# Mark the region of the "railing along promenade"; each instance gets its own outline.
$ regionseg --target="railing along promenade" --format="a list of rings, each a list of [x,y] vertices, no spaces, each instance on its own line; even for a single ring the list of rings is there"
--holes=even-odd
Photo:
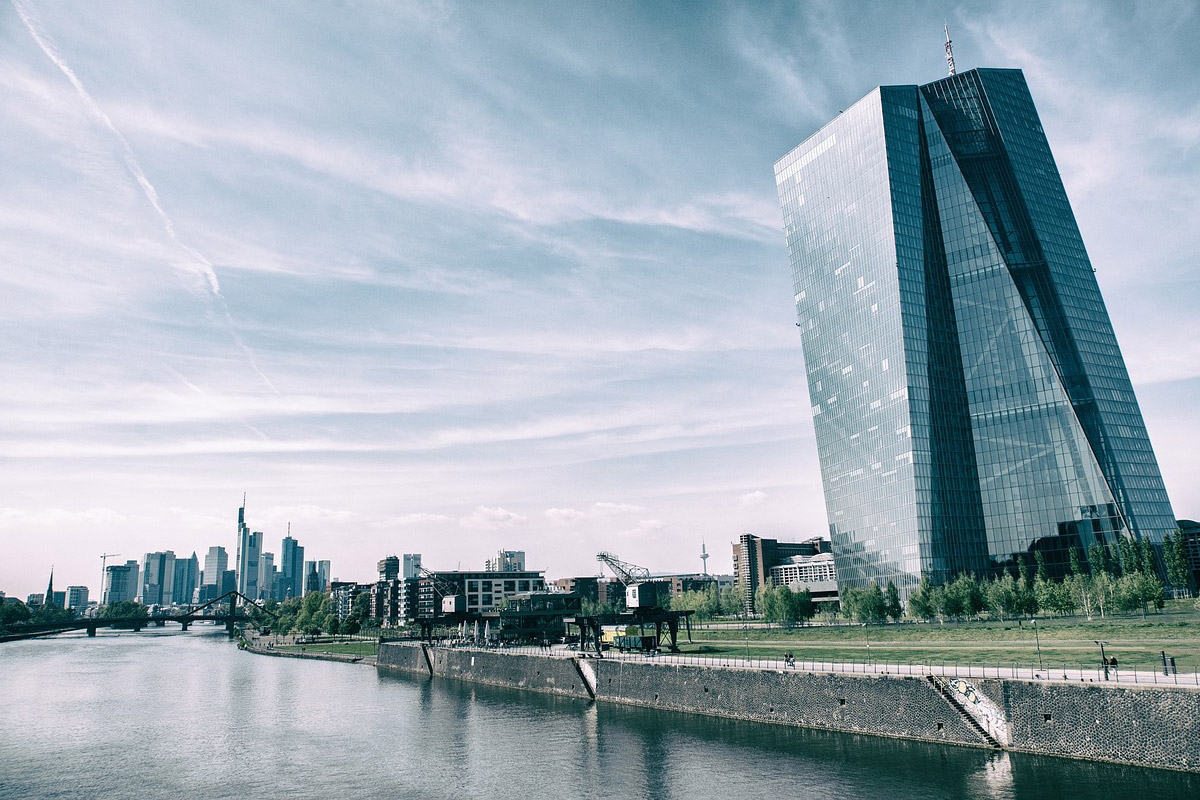
[[[894,676],[939,676],[951,678],[996,679],[1080,683],[1102,683],[1138,686],[1166,685],[1200,687],[1200,671],[1158,671],[1109,668],[1107,678],[1103,666],[1082,663],[1046,662],[1041,666],[1017,662],[989,663],[931,660],[919,662],[887,661],[837,661],[796,658],[759,658],[747,656],[624,652],[605,650],[601,656],[562,645],[547,647],[536,645],[489,645],[467,640],[436,640],[431,646],[563,658],[578,657],[611,659],[638,662],[736,669]]]

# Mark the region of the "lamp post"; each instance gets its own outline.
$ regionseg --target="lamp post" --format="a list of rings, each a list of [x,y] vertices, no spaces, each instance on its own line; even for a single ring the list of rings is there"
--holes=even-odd
[[[1107,641],[1093,640],[1095,644],[1099,645],[1104,673],[1104,678],[1107,682],[1110,678],[1109,671],[1109,664],[1103,647],[1110,642]]]
[[[1038,634],[1037,621],[1035,617],[1032,622],[1035,634],[1035,640],[1037,648],[1039,663],[1039,671],[1043,669],[1042,654],[1040,648],[1040,638]]]
[[[864,635],[866,646],[866,656],[867,664],[871,665],[871,656],[868,623],[863,623],[862,626],[864,630]]]

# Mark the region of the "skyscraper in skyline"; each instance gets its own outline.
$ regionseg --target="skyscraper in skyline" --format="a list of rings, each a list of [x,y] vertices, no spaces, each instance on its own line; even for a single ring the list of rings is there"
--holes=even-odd
[[[171,602],[178,604],[192,603],[195,598],[195,594],[199,584],[199,564],[197,556],[194,551],[189,558],[176,558],[175,563],[173,585],[171,595]]]
[[[258,532],[251,532],[245,520],[245,500],[239,509],[238,516],[236,562],[237,591],[246,597],[253,600],[258,599],[259,562],[262,546],[262,534]]]
[[[143,562],[141,597],[141,602],[147,605],[168,605],[172,602],[176,559],[173,551],[162,551],[145,554]]]
[[[201,580],[201,585],[220,586],[222,574],[228,569],[228,557],[226,549],[222,546],[213,546],[208,549],[205,559]]]
[[[1132,536],[1158,543],[1176,524],[1145,426],[1092,269],[1022,72],[981,68],[923,85],[878,87],[776,163],[834,557],[841,585],[862,586],[891,579],[907,592],[925,575],[939,582],[965,571],[988,575],[1041,552],[1052,569],[1063,570],[1071,551]]]
[[[108,605],[118,602],[135,600],[139,590],[139,566],[137,560],[128,560],[124,565],[110,565],[105,567],[105,579],[102,591],[102,605]]]
[[[290,523],[289,525],[289,534],[282,540],[280,569],[281,575],[281,589],[282,599],[302,596],[304,571],[304,547],[290,535]]]

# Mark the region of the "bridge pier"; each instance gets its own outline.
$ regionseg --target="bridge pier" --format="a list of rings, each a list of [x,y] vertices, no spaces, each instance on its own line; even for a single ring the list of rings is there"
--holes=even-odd
[[[97,626],[93,625],[89,625],[86,629],[87,637],[95,637],[97,633]]]
[[[180,620],[181,626],[183,632],[187,632],[190,624],[190,620]]]

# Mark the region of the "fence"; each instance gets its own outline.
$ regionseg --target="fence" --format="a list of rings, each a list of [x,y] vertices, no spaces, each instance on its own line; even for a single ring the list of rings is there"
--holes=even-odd
[[[1107,683],[1134,685],[1153,685],[1200,686],[1200,671],[1184,669],[1170,672],[1108,668],[1107,679],[1104,666],[1081,663],[1047,662],[1041,666],[1027,665],[1019,662],[988,664],[941,661],[906,662],[872,660],[867,662],[814,660],[799,658],[787,659],[669,654],[617,653],[607,650],[602,658],[642,662],[739,669],[914,676],[937,675],[947,677]],[[479,645],[470,640],[438,641],[435,646],[562,658],[594,655],[573,650],[561,645],[546,647],[534,645]]]

